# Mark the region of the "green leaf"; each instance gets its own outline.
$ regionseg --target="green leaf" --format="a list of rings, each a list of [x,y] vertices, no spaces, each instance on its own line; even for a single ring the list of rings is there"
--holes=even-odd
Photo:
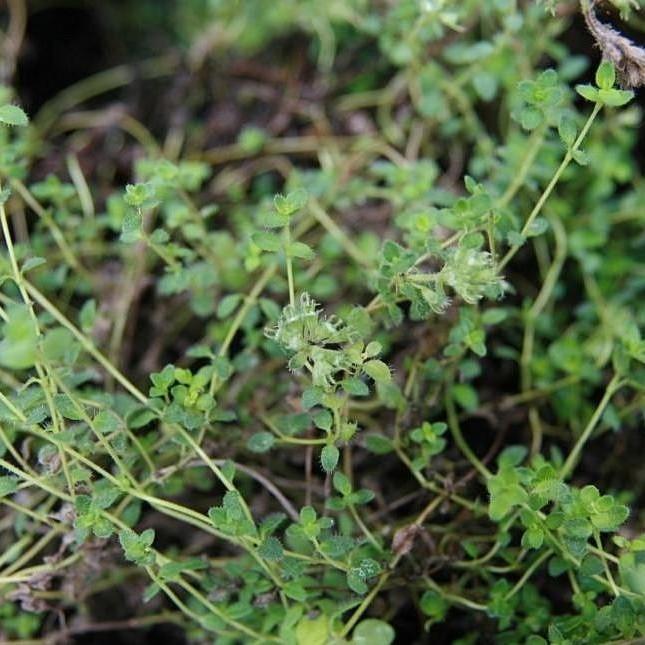
[[[357,378],[348,378],[341,381],[341,385],[344,391],[353,396],[358,396],[360,397],[369,395],[369,388],[366,383],[361,380]]]
[[[388,366],[383,361],[377,360],[368,360],[363,366],[363,371],[375,381],[383,383],[387,383],[391,381],[391,374]]]
[[[365,581],[365,577],[360,568],[356,567],[349,569],[346,575],[347,585],[351,590],[360,595],[364,595],[368,591],[368,587]]]
[[[525,642],[525,645],[548,645],[548,641],[542,637],[534,634],[528,636]]]
[[[549,561],[547,570],[551,577],[558,577],[571,568],[571,564],[565,559],[559,556],[553,556]]]
[[[24,262],[21,268],[21,272],[25,273],[33,269],[46,263],[46,259],[42,257],[31,257]]]
[[[243,518],[244,514],[243,507],[242,508],[240,493],[235,490],[228,490],[223,497],[223,506],[229,518],[233,520],[239,520]]]
[[[38,332],[29,310],[26,305],[12,305],[5,308],[7,319],[2,328],[2,339],[0,343],[0,364],[11,369],[26,369],[31,367],[35,364],[37,356]]]
[[[516,445],[514,446],[510,446],[504,449],[500,454],[497,459],[500,469],[518,466],[524,459],[528,453],[528,449],[522,445]]]
[[[228,482],[233,483],[236,473],[236,468],[235,463],[228,458],[221,467],[221,471],[225,478]]]
[[[602,561],[599,557],[592,554],[588,554],[583,560],[580,568],[580,572],[584,575],[588,576],[592,576],[602,574],[604,567]]]
[[[57,327],[46,332],[43,342],[43,353],[48,360],[54,362],[59,362],[68,365],[73,364],[80,352],[80,346],[73,335],[68,329],[62,327]]]
[[[0,476],[0,498],[11,494],[17,490],[19,479],[13,476]]]
[[[537,108],[533,106],[525,106],[520,113],[520,122],[523,128],[530,131],[541,125],[544,119],[542,112]]]
[[[152,410],[147,407],[141,406],[137,406],[128,412],[126,419],[127,427],[131,429],[136,429],[141,428],[147,425],[152,421],[156,419],[158,415]]]
[[[585,151],[579,149],[575,149],[572,153],[573,158],[578,165],[584,166],[588,164],[588,156]]]
[[[520,484],[520,478],[514,466],[507,466],[496,475],[488,479],[487,483],[487,487],[490,494],[489,513],[489,517],[494,521],[498,521],[504,518],[515,506],[525,504],[529,498],[528,494]]]
[[[362,621],[355,627],[352,637],[352,645],[389,645],[395,640],[395,631],[389,624],[381,620],[370,618]]]
[[[382,344],[376,341],[370,341],[367,345],[364,351],[364,355],[369,358],[377,357],[382,351]]]
[[[302,242],[295,241],[290,244],[287,251],[290,256],[306,260],[313,260],[315,257],[315,252],[306,244]]]
[[[321,465],[323,469],[326,473],[332,472],[336,467],[338,463],[340,454],[339,450],[336,446],[332,445],[327,445],[323,447],[321,454]]]
[[[481,71],[472,79],[473,86],[480,98],[485,101],[491,101],[495,96],[497,92],[499,83],[498,78],[493,74]]]
[[[431,590],[426,590],[420,600],[420,607],[424,614],[436,621],[441,621],[445,616],[449,607],[448,602],[438,592]]]
[[[286,515],[283,513],[272,513],[263,519],[260,527],[260,531],[261,535],[265,537],[275,532],[286,519]]]
[[[150,548],[154,540],[155,534],[154,529],[147,529],[140,535],[129,529],[119,531],[119,541],[124,551],[126,559],[135,563],[141,566],[148,566],[154,564],[155,560],[154,552]]]
[[[130,211],[125,216],[122,223],[120,240],[126,243],[131,243],[141,239],[142,233],[142,217],[139,211]]]
[[[605,105],[612,107],[620,107],[630,102],[634,96],[634,92],[626,90],[614,89],[602,89],[598,91],[598,100]]]
[[[225,629],[226,625],[225,621],[219,616],[212,613],[208,613],[199,617],[199,621],[202,628],[208,631],[220,632]]]
[[[128,184],[125,191],[124,200],[127,204],[137,209],[137,211],[144,208],[152,208],[158,204],[155,194],[154,187],[149,183],[139,183],[137,184]]]
[[[188,560],[173,562],[167,562],[159,569],[159,576],[165,580],[176,581],[180,578],[182,573],[192,571],[202,570],[208,568],[208,562],[199,558],[192,558]]]
[[[97,485],[92,498],[92,505],[96,508],[104,510],[110,508],[121,495],[121,491],[114,486],[106,482],[106,480],[102,480],[99,484],[107,484],[102,486]]]
[[[529,226],[526,232],[526,237],[528,238],[542,235],[548,230],[549,226],[548,219],[541,217],[536,217],[533,221]]]
[[[282,240],[279,235],[272,233],[263,231],[259,231],[252,234],[251,238],[254,244],[263,251],[272,252],[278,252],[282,247]]]
[[[303,410],[309,410],[323,401],[324,391],[319,388],[312,387],[303,391],[301,399]]]
[[[581,96],[587,100],[595,103],[599,101],[599,90],[591,85],[577,85],[576,90]]]
[[[238,306],[242,299],[242,296],[239,294],[230,294],[221,299],[219,303],[217,309],[217,316],[221,319],[226,318],[233,313]]]
[[[289,598],[297,602],[304,603],[307,599],[307,593],[304,587],[299,583],[295,581],[290,581],[283,585],[282,590],[285,595]]]
[[[92,330],[96,317],[97,310],[96,301],[97,300],[91,299],[85,301],[79,313],[79,322],[83,331],[88,332]]]
[[[79,421],[83,420],[84,416],[82,413],[82,407],[79,403],[79,405],[66,394],[56,394],[53,399],[54,406],[59,413],[65,418],[70,420]]]
[[[371,433],[364,436],[365,447],[372,453],[380,455],[387,454],[393,451],[394,447],[391,440],[386,436],[374,433]]]
[[[468,411],[474,411],[479,405],[479,399],[476,391],[470,384],[463,383],[453,385],[450,389],[451,396],[461,407]]]
[[[349,480],[344,474],[339,471],[335,471],[333,478],[333,485],[335,489],[344,496],[351,494],[352,488],[351,484]]]
[[[267,213],[263,213],[259,218],[259,224],[266,228],[283,228],[289,224],[289,217],[273,211]]]
[[[260,298],[258,302],[259,302],[260,308],[265,316],[269,321],[276,321],[280,317],[281,309],[278,304],[271,300],[267,298]]]
[[[269,451],[275,445],[275,437],[271,432],[257,432],[251,436],[248,441],[247,444],[248,449],[256,453],[264,453]]]
[[[500,308],[491,308],[483,312],[482,318],[482,323],[487,326],[492,325],[496,325],[504,321],[508,316],[508,311],[504,309]]]
[[[317,411],[312,415],[312,419],[317,428],[327,431],[331,430],[333,423],[333,417],[330,411],[326,409],[322,409]]]
[[[508,243],[512,246],[517,247],[521,246],[526,242],[526,238],[518,231],[508,231],[507,237]]]
[[[599,530],[603,532],[612,532],[617,530],[625,521],[629,515],[629,511],[628,507],[620,504],[615,503],[605,510],[600,511],[593,513],[590,517],[591,523]]]
[[[159,372],[153,373],[149,376],[155,388],[151,388],[151,396],[161,396],[168,392],[169,387],[175,382],[175,368],[173,364],[168,364]]]
[[[373,491],[366,489],[361,489],[348,496],[348,500],[351,504],[358,505],[363,505],[368,503],[374,499],[375,495]]]
[[[560,119],[558,126],[558,132],[560,137],[567,147],[570,148],[576,140],[577,130],[574,120],[567,115],[563,115]]]
[[[150,241],[152,244],[161,246],[168,243],[170,239],[169,235],[166,230],[160,229],[155,229],[150,235]]]
[[[296,645],[327,645],[330,631],[329,628],[329,619],[325,614],[321,614],[314,618],[307,616],[303,617],[298,623],[295,630]],[[298,601],[303,602],[303,598],[295,598],[286,592],[286,588],[284,588],[285,593],[289,596]]]
[[[280,540],[272,536],[268,536],[258,548],[258,553],[264,560],[275,561],[281,560],[284,556],[284,551]]]
[[[645,550],[639,550],[621,555],[619,562],[619,569],[622,582],[630,590],[642,596],[645,596]]]
[[[592,535],[593,531],[592,525],[586,518],[580,517],[567,517],[563,523],[562,528],[567,535],[572,538],[585,540]]]
[[[298,210],[304,207],[308,199],[308,194],[306,190],[302,189],[298,189],[295,191],[291,192],[285,196],[278,194],[274,197],[274,205],[279,214],[288,217]]]
[[[19,107],[14,105],[6,104],[1,106],[0,107],[0,123],[10,126],[16,126],[23,127],[29,125],[29,120],[27,114]]]
[[[309,524],[316,522],[317,514],[314,508],[310,506],[305,506],[300,509],[299,516],[299,520],[302,525]]]
[[[616,74],[615,69],[612,63],[606,60],[603,60],[597,69],[595,76],[596,85],[601,89],[606,90],[610,89],[614,86],[616,79]]]
[[[109,410],[103,410],[96,415],[93,420],[94,426],[98,432],[105,435],[114,432],[123,426],[123,423],[119,417],[113,412]]]
[[[539,549],[542,545],[544,541],[544,533],[540,527],[536,525],[529,527],[524,533],[521,541],[522,547],[529,549]]]

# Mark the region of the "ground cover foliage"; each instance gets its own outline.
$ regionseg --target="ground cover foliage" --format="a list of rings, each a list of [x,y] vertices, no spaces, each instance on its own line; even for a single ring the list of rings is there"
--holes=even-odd
[[[645,219],[638,87],[645,82],[645,54],[637,43],[644,21],[637,2],[473,0],[189,1],[159,9],[156,1],[101,7],[105,32],[127,45],[129,59],[33,105],[21,52],[41,8],[9,1],[5,18],[0,117],[0,506],[0,640],[12,643],[261,643],[298,645],[420,643],[629,643],[645,636],[645,560],[643,450],[645,371]]]

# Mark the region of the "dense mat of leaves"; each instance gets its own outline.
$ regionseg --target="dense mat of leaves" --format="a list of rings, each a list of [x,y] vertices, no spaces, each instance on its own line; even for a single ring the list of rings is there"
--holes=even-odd
[[[65,643],[101,631],[140,634],[161,625],[164,642],[325,644],[413,642],[567,644],[630,642],[645,636],[645,548],[642,463],[645,398],[645,184],[638,164],[640,47],[608,23],[621,17],[638,29],[638,3],[411,0],[279,0],[193,1],[180,2],[162,20],[155,2],[140,2],[136,19],[124,20],[124,38],[147,37],[147,18],[174,44],[165,55],[98,74],[67,89],[28,117],[10,86],[0,87],[0,505],[0,639],[4,642]],[[574,19],[596,45],[594,60],[570,49],[567,34]],[[127,98],[130,83],[140,84],[146,101]]]

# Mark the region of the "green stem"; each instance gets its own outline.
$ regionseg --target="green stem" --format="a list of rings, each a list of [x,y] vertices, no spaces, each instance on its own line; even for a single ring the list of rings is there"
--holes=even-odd
[[[574,447],[567,458],[560,473],[564,480],[571,472],[575,466],[582,450],[586,443],[589,439],[611,399],[614,394],[618,391],[623,384],[618,374],[615,374],[612,378],[607,386],[603,396],[587,425],[578,439]]]
[[[486,479],[490,478],[492,474],[488,469],[475,454],[467,443],[462,434],[454,404],[450,392],[450,384],[448,384],[445,396],[445,405],[447,413],[448,422],[451,433],[455,442],[465,456],[476,470]]]
[[[59,323],[73,334],[87,352],[118,382],[141,403],[147,407],[150,407],[148,398],[114,366],[75,325],[64,316],[36,287],[25,281],[25,287],[31,297]]]
[[[69,266],[80,274],[89,281],[91,281],[91,276],[75,255],[73,251],[60,228],[56,223],[49,212],[39,204],[25,185],[19,179],[11,178],[11,184],[21,196],[26,204],[40,217],[48,228],[55,242],[59,248],[63,258]]]
[[[357,510],[353,504],[349,504],[348,507],[353,518],[365,536],[372,545],[380,552],[382,551],[382,547],[360,517]]]
[[[516,584],[508,593],[504,598],[506,601],[513,597],[525,584],[544,561],[552,555],[553,551],[550,549],[547,549],[538,557],[534,561],[526,570],[522,577],[520,578]]]
[[[600,559],[601,559],[605,570],[606,577],[611,589],[614,596],[617,597],[619,596],[619,592],[617,586],[610,569],[603,547],[600,536],[600,532],[598,530],[594,530],[594,539],[596,543]]]
[[[341,639],[346,637],[361,617],[371,604],[393,572],[392,570],[388,570],[381,575],[376,585],[369,592],[344,626],[339,635]]]
[[[291,240],[290,226],[288,223],[284,228],[284,247],[286,268],[288,283],[290,305],[295,306],[295,291],[292,259],[290,250]]]
[[[532,166],[536,156],[539,151],[544,139],[545,128],[541,127],[534,130],[528,142],[528,146],[522,164],[504,193],[497,202],[496,207],[500,209],[508,205],[521,187],[529,171]]]
[[[581,145],[596,117],[602,108],[602,104],[596,103],[593,109],[581,131],[574,143],[567,151],[561,163],[544,191],[535,205],[521,231],[521,235],[525,236],[559,181],[562,174],[572,160],[575,153]],[[517,252],[521,246],[512,246],[498,265],[499,270],[503,269]]]
[[[239,309],[228,330],[227,334],[218,351],[218,356],[222,357],[226,356],[235,336],[247,315],[256,302],[260,294],[263,290],[268,282],[275,274],[277,270],[277,264],[273,264],[267,267],[255,283],[252,289],[244,300],[243,304]],[[217,392],[218,376],[214,372],[210,385],[210,392],[211,396]]]
[[[372,268],[373,264],[350,238],[335,222],[322,207],[316,199],[310,199],[310,209],[315,218],[326,231],[340,243],[348,255],[356,262],[360,265],[368,268]]]

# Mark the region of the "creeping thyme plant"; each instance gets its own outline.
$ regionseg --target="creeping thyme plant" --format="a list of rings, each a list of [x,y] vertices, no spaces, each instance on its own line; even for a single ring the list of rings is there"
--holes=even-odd
[[[184,1],[156,25],[174,45],[169,54],[109,70],[71,86],[29,116],[9,84],[0,87],[0,641],[10,643],[90,642],[97,633],[155,634],[162,642],[315,645],[414,643],[628,643],[645,637],[645,481],[643,477],[645,386],[645,194],[638,86],[645,83],[645,52],[621,28],[638,34],[645,23],[637,2],[474,0]],[[140,35],[145,56],[145,18],[159,9],[145,1],[138,26],[120,23],[125,39]],[[126,93],[132,83],[160,97],[155,109]],[[14,34],[22,4],[13,2],[4,29]]]

